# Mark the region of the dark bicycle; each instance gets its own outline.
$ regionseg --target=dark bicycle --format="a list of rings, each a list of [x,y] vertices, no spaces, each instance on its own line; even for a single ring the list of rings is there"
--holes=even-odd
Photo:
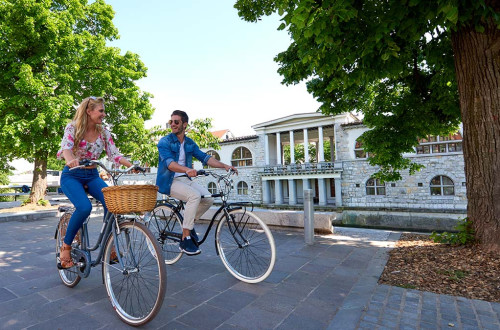
[[[103,188],[104,198],[109,211],[104,217],[103,224],[98,239],[94,246],[90,245],[87,219],[78,232],[72,244],[71,257],[75,263],[74,267],[57,270],[64,285],[71,288],[76,286],[82,278],[88,277],[92,267],[102,264],[102,276],[110,301],[121,320],[130,325],[137,326],[145,324],[155,317],[163,303],[166,287],[166,272],[165,263],[160,246],[151,231],[142,223],[142,219],[139,213],[152,210],[156,202],[157,187],[152,185],[118,186],[118,178],[131,170],[142,170],[137,164],[124,170],[108,170],[101,162],[90,160],[80,161],[80,167],[96,164],[103,168],[110,176],[115,186]],[[60,263],[59,257],[68,223],[74,208],[61,206],[58,210],[63,213],[61,217],[55,234],[56,244],[56,262]],[[97,256],[92,260],[91,251],[97,251]]]
[[[213,176],[216,180],[218,193],[201,197],[221,197],[222,204],[213,216],[203,237],[198,243],[199,246],[205,242],[213,225],[217,223],[215,234],[215,241],[216,251],[228,271],[239,280],[249,283],[258,283],[267,278],[272,271],[276,257],[275,245],[273,236],[267,225],[253,213],[253,203],[228,203],[227,199],[233,186],[230,177],[235,172],[231,171],[224,175],[220,175],[213,171],[200,170],[197,175]],[[166,200],[160,200],[154,209],[149,220],[149,227],[157,239],[164,254],[165,262],[169,264],[176,263],[183,255],[179,248],[179,244],[182,237],[182,229],[184,202],[170,198]]]

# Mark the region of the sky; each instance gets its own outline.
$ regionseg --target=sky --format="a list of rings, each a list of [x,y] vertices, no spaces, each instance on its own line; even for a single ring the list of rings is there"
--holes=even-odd
[[[316,111],[320,105],[307,91],[304,83],[292,86],[281,85],[282,77],[277,73],[278,65],[272,58],[288,48],[291,39],[286,31],[276,31],[280,23],[278,16],[265,17],[257,23],[250,23],[240,19],[234,6],[235,0],[185,0],[181,1],[165,0],[107,0],[115,12],[114,23],[121,38],[108,44],[120,48],[122,52],[131,51],[138,54],[148,69],[147,77],[136,82],[142,90],[153,94],[152,105],[156,109],[152,120],[146,122],[146,127],[165,125],[174,109],[186,110],[191,120],[199,118],[212,118],[213,130],[229,129],[236,136],[253,135],[252,125],[293,114]]]

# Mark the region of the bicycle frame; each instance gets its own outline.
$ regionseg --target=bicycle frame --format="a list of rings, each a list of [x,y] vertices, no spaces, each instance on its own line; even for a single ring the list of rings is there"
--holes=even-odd
[[[201,245],[205,242],[215,222],[219,217],[222,213],[229,218],[230,218],[229,214],[232,210],[246,208],[250,205],[250,212],[253,211],[253,202],[240,202],[228,203],[226,200],[222,199],[222,204],[215,213],[210,221],[207,229],[204,234],[202,239],[198,241],[198,244]],[[185,202],[170,198],[165,201],[159,201],[158,206],[162,205],[166,205],[172,208],[177,214],[181,215],[181,211],[184,210],[184,203]],[[166,232],[165,234],[180,241],[182,237],[182,233]],[[236,225],[234,232],[232,229],[231,231],[233,236],[238,243],[241,248],[240,240],[235,237],[235,232],[238,232],[238,237],[239,235],[242,240],[246,241],[242,236]],[[213,197],[221,197],[221,194],[202,195],[202,198]],[[167,201],[172,200],[174,201],[175,205]],[[217,248],[216,250],[218,255]]]
[[[77,272],[84,277],[88,277],[90,273],[90,269],[102,263],[104,252],[104,246],[109,236],[112,234],[116,243],[118,231],[118,216],[110,212],[107,212],[103,217],[103,224],[97,240],[94,246],[90,248],[90,237],[88,229],[88,223],[89,219],[88,217],[82,226],[81,248],[77,248],[73,249],[73,253],[77,256],[77,260],[85,259],[85,267],[82,271],[81,267],[77,267]],[[120,176],[134,168],[144,171],[136,165],[124,170],[116,170],[112,171],[107,168],[101,163],[97,161],[87,160],[82,160],[77,168],[94,164],[98,165],[104,169],[111,177],[114,185],[117,185]],[[119,246],[115,245],[116,254],[121,268],[124,269],[123,261],[119,250]],[[98,254],[95,260],[92,260],[91,252],[96,250],[99,249]]]
[[[88,277],[90,273],[90,269],[102,263],[104,252],[104,247],[107,240],[110,235],[113,235],[116,242],[117,228],[117,222],[118,218],[110,212],[107,212],[104,218],[103,224],[97,240],[94,246],[90,248],[90,236],[88,228],[88,221],[90,218],[87,219],[82,226],[81,244],[80,248],[73,248],[73,252],[76,256],[77,260],[85,259],[85,268],[77,267],[77,272],[83,277]],[[122,262],[120,247],[115,245],[119,265],[123,268],[123,260]],[[99,249],[98,253],[95,259],[93,261],[91,252],[98,250]]]

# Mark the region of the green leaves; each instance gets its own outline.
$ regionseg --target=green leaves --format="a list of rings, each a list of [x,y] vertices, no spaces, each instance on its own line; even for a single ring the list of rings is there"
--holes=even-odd
[[[406,152],[412,152],[419,136],[431,134],[436,135],[454,130],[461,120],[453,51],[451,44],[451,33],[463,27],[474,26],[477,31],[484,31],[483,23],[490,19],[499,24],[500,15],[483,0],[437,0],[430,6],[428,1],[418,0],[359,1],[351,0],[307,1],[238,0],[235,6],[244,19],[255,21],[261,16],[277,11],[283,16],[279,29],[286,29],[293,40],[287,50],[277,55],[275,60],[280,66],[278,71],[283,77],[283,84],[296,84],[306,80],[307,89],[321,104],[320,111],[326,114],[337,114],[356,110],[364,114],[364,122],[372,131],[363,136],[366,150],[372,154],[371,163],[380,167],[380,177],[390,181],[400,178],[399,171],[408,170],[411,174],[421,168],[401,155]]]
[[[150,129],[146,129],[144,135],[134,139],[130,151],[131,158],[149,166],[158,166],[158,154],[157,143],[162,137],[171,133],[170,128],[166,129],[159,127],[161,126],[156,126]],[[196,119],[189,124],[187,135],[197,143],[200,148],[208,148],[216,150],[220,149],[219,140],[210,132],[212,119],[208,118],[204,119]]]
[[[146,75],[147,70],[137,54],[128,52],[122,56],[119,49],[106,46],[106,41],[117,38],[118,32],[112,22],[113,8],[102,0],[44,0],[1,0],[0,5],[0,84],[0,143],[4,157],[44,161],[53,160],[60,145],[65,126],[72,118],[79,103],[89,95],[104,96],[108,115],[106,122],[116,136],[116,143],[123,153],[128,153],[134,145],[131,141],[142,140],[147,135],[143,121],[150,119],[154,110],[148,100],[153,96],[140,90],[135,82]],[[61,165],[53,162],[53,166]]]
[[[458,20],[458,13],[459,15],[458,7],[451,5],[453,4],[448,4],[441,8],[440,11],[444,14],[445,18],[445,19],[450,21],[454,24],[456,24]]]

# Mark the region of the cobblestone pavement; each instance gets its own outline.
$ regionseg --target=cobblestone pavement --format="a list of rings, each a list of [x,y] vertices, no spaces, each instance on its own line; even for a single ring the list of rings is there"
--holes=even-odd
[[[499,329],[500,304],[417,291],[376,284],[387,260],[387,252],[398,238],[399,233],[389,231],[343,228],[336,228],[335,235],[315,236],[315,245],[305,245],[303,234],[297,231],[273,230],[278,256],[274,271],[266,281],[253,285],[240,282],[228,273],[216,254],[212,239],[202,246],[202,254],[194,257],[183,257],[176,265],[167,266],[167,294],[161,310],[157,317],[143,327],[147,329],[411,329]],[[107,297],[105,288],[101,280],[101,266],[97,267],[73,289],[63,286],[56,272],[53,239],[57,218],[50,217],[33,221],[16,221],[0,222],[0,329],[124,329],[129,327],[118,319]],[[95,238],[101,222],[98,218],[93,218],[90,226]],[[197,225],[197,231],[203,233],[205,225]]]

